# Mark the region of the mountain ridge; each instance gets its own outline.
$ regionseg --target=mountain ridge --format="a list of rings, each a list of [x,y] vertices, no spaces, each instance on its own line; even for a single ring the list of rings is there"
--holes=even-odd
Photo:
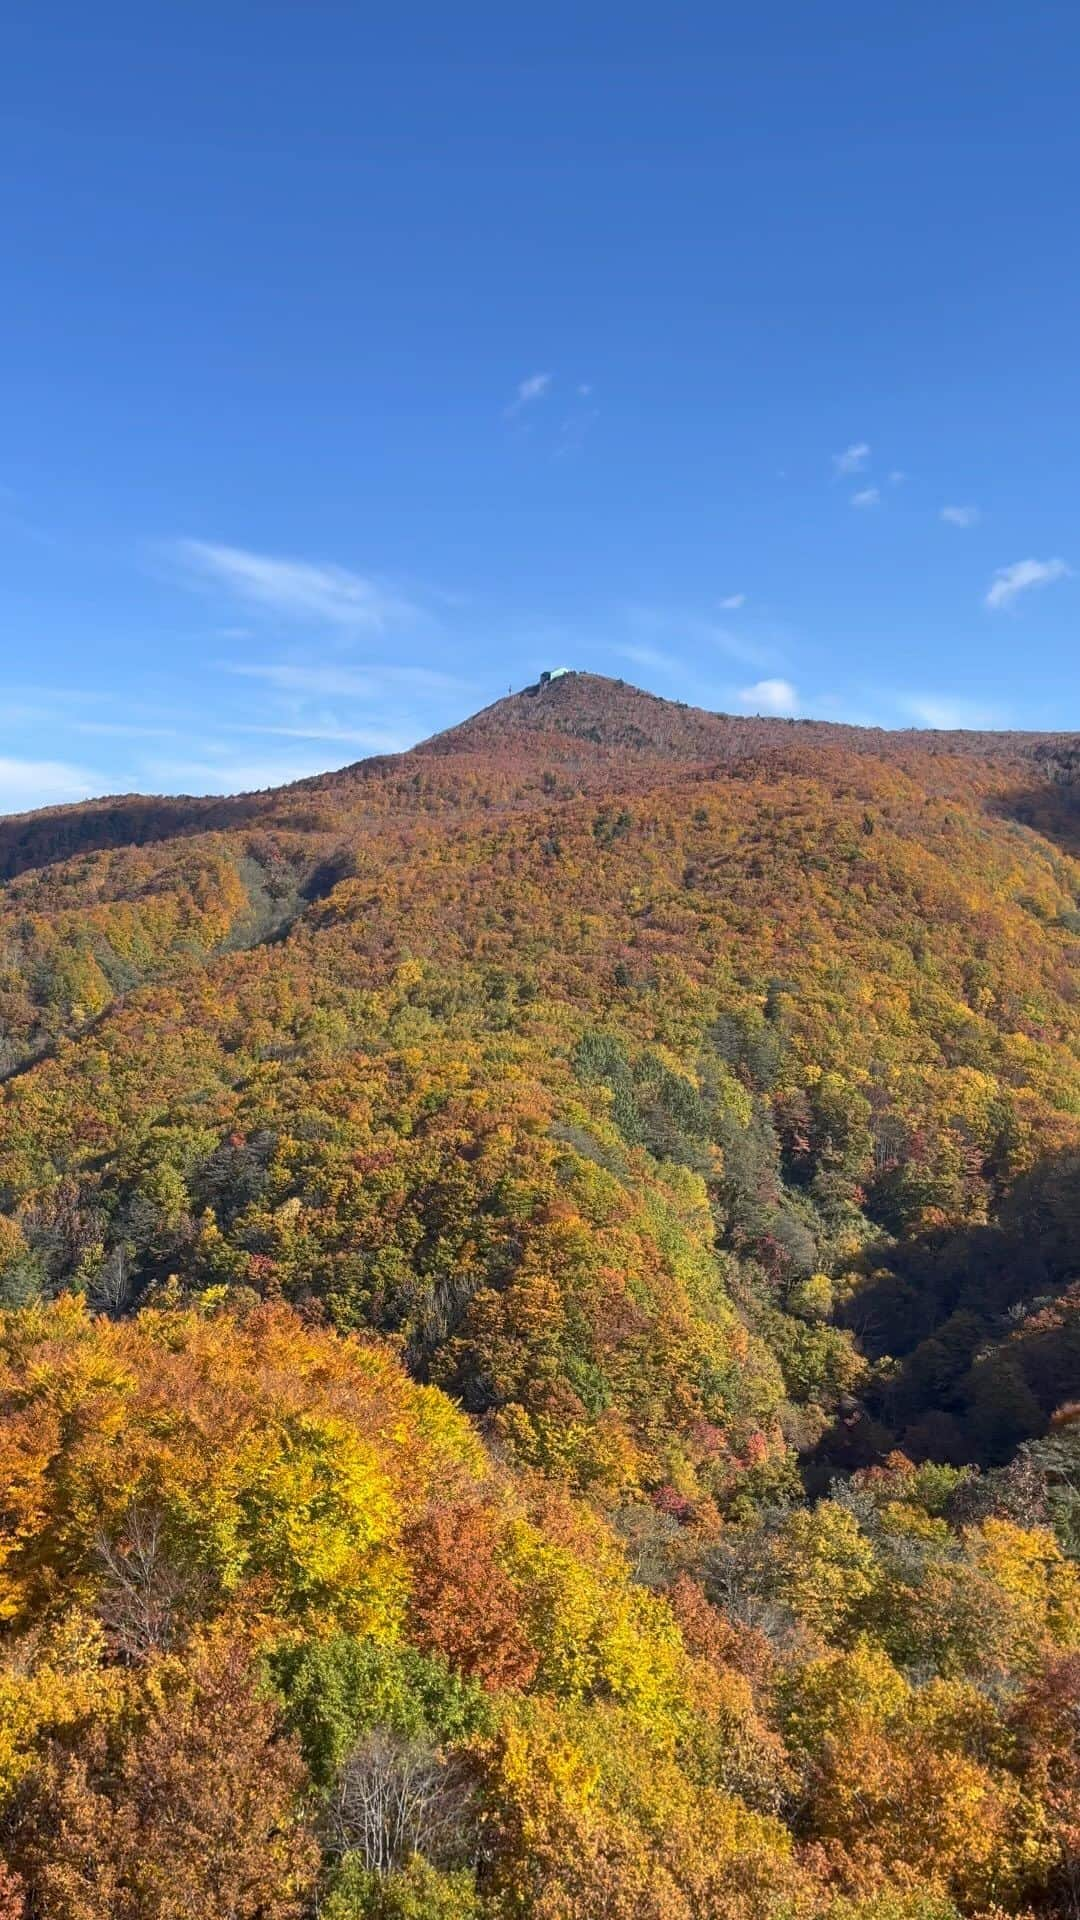
[[[906,762],[913,758],[981,760],[995,767],[1033,768],[1052,779],[1058,760],[1074,778],[1080,733],[866,728],[846,723],[796,718],[725,714],[672,701],[616,679],[571,671],[548,685],[505,696],[397,755],[379,754],[279,786],[221,796],[116,794],[0,816],[0,881],[41,863],[80,853],[251,825],[303,805],[306,798],[389,780],[417,765],[485,754],[512,764],[515,751],[545,752],[563,767],[608,778],[614,766],[628,771],[627,756],[641,768],[732,766],[763,760],[808,766],[820,755],[850,752],[864,758]]]
[[[933,751],[1022,753],[1080,742],[1080,733],[984,729],[886,728],[797,716],[739,715],[699,707],[651,693],[625,680],[567,669],[556,680],[507,695],[409,750],[414,753],[450,751],[499,738],[563,733],[572,738],[589,738],[588,728],[609,732],[596,744],[670,750],[672,743],[700,745],[700,757],[707,758],[739,741],[748,749],[800,740],[826,745],[863,745],[868,752],[923,747]]]
[[[669,752],[681,745],[686,758],[723,758],[722,750],[733,742],[745,742],[745,750],[800,741],[822,746],[854,747],[873,754],[887,754],[894,749],[1000,757],[1029,755],[1080,747],[1080,731],[979,728],[886,727],[808,717],[728,713],[670,699],[617,678],[568,669],[555,681],[506,695],[397,753],[381,753],[267,788],[241,790],[227,795],[113,793],[1,815],[3,822],[66,817],[89,811],[143,804],[184,805],[212,810],[267,796],[279,796],[359,774],[377,775],[415,757],[463,751],[531,736],[560,736],[606,747]],[[590,728],[602,736],[593,741]]]

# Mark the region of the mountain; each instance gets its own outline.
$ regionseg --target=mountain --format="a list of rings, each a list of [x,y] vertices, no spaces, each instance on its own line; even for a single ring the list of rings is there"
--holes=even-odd
[[[119,1848],[143,1741],[180,1738],[145,1671],[179,1659],[195,1714],[254,1712],[220,1647],[269,1663],[294,1751],[279,1790],[341,1795],[344,1763],[404,1767],[403,1745],[461,1773],[454,1851],[431,1841],[346,1869],[316,1821],[334,1915],[751,1916],[775,1911],[892,1920],[1064,1906],[1079,1790],[1053,1713],[1078,1685],[1080,1302],[1080,744],[1076,736],[879,730],[708,713],[575,672],[508,697],[419,747],[275,790],[225,799],[119,797],[0,822],[0,1294],[6,1307],[7,1597],[16,1723],[8,1834],[16,1894],[66,1916],[100,1907],[44,1904],[73,1874],[17,1827],[21,1793],[40,1830],[74,1832],[88,1791]],[[129,1761],[94,1759],[114,1694],[135,1688]],[[354,1703],[340,1753],[321,1696]],[[97,1651],[65,1654],[76,1611]]]
[[[902,758],[912,751],[1007,760],[1018,763],[1077,743],[1074,735],[983,731],[888,730],[812,720],[713,713],[647,693],[623,681],[570,670],[557,679],[503,699],[413,751],[421,753],[498,748],[529,734],[552,735],[661,760],[731,762],[766,753],[835,748],[889,758]]]
[[[582,1099],[637,1151],[693,1169],[717,1211],[718,1163],[754,1159],[754,1203],[732,1194],[721,1234],[729,1252],[764,1263],[781,1293],[809,1261],[841,1268],[840,1323],[872,1314],[859,1343],[871,1359],[903,1359],[903,1388],[877,1380],[869,1405],[902,1438],[927,1414],[951,1453],[1000,1453],[1017,1434],[997,1424],[992,1445],[970,1427],[971,1361],[988,1330],[1041,1290],[1045,1276],[1009,1254],[1009,1277],[987,1296],[986,1258],[943,1281],[944,1237],[991,1233],[1009,1197],[1076,1148],[1080,1095],[1075,987],[1080,895],[1073,848],[1076,743],[1065,736],[902,733],[704,713],[592,675],[572,674],[506,699],[420,747],[277,790],[218,801],[122,799],[46,811],[7,823],[0,1059],[8,1078],[0,1128],[0,1174],[11,1219],[51,1205],[59,1181],[83,1189],[95,1219],[122,1215],[129,1140],[198,1100],[206,1121],[241,1104],[260,1133],[272,1115],[260,1065],[309,1089],[411,1024],[440,1052],[468,1047],[481,1086],[506,1048],[521,1053],[520,1086],[545,1104],[549,1132]],[[911,1398],[921,1351],[960,1316],[965,1333],[943,1385]],[[137,1247],[127,1275],[132,1298],[181,1253],[167,1238],[151,1260]],[[453,1380],[466,1398],[490,1399],[456,1330]],[[415,1311],[392,1292],[355,1313],[414,1330]],[[896,1267],[931,1260],[913,1302]],[[637,1197],[654,1173],[638,1165],[621,1176]],[[859,1277],[871,1247],[893,1279]],[[49,1286],[68,1275],[64,1254],[49,1246]],[[332,1247],[316,1291],[337,1295]]]

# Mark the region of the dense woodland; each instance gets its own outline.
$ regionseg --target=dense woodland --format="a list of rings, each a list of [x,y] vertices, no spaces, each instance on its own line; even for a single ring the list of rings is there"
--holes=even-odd
[[[509,699],[415,751],[237,801],[108,801],[0,822],[0,1916],[18,1920],[921,1920],[1080,1915],[1080,768],[1076,737],[898,733],[701,714],[584,674]]]

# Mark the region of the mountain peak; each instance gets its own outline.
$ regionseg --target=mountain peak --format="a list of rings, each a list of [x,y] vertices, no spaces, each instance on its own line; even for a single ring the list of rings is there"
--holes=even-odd
[[[545,735],[551,747],[559,742],[587,744],[605,751],[631,751],[644,757],[681,760],[713,757],[730,738],[731,730],[747,723],[646,692],[621,679],[565,668],[499,700],[426,743],[417,751],[441,753],[487,751],[522,741],[522,736]]]
[[[543,736],[545,753],[563,762],[631,755],[640,760],[674,764],[705,762],[722,763],[832,748],[892,758],[928,752],[1013,760],[1075,741],[1075,736],[956,730],[888,729],[804,718],[711,711],[647,692],[624,680],[572,669],[558,669],[538,682],[502,698],[413,750],[416,754],[507,753]]]

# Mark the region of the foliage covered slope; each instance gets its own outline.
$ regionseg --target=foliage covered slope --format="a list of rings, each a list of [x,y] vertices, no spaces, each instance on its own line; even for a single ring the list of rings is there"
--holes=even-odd
[[[1060,737],[889,734],[706,715],[580,674],[498,705],[412,753],[234,802],[100,804],[11,823],[3,831],[0,1292],[7,1310],[4,1410],[7,1811],[12,1914],[259,1914],[565,1916],[915,1915],[1073,1909],[1080,1802],[1077,1772],[1080,1323],[1080,897],[1074,743]],[[228,1900],[212,1876],[261,1776],[278,1796]],[[190,1803],[183,1845],[154,1812],[166,1778]],[[223,1788],[220,1727],[248,1730]]]

